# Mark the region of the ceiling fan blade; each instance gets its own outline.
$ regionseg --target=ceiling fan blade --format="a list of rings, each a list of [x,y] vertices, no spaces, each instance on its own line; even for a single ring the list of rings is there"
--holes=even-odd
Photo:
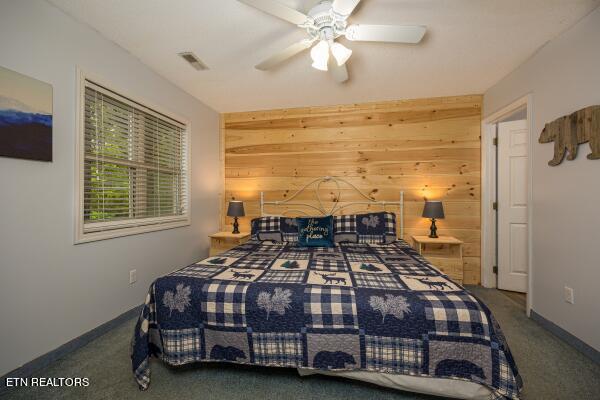
[[[255,8],[296,25],[304,24],[308,18],[306,15],[296,10],[281,4],[279,2],[272,0],[237,0]]]
[[[263,61],[255,66],[255,68],[263,71],[268,70],[276,66],[282,62],[306,49],[310,48],[315,41],[311,39],[305,39],[301,41],[291,45]]]
[[[353,11],[360,1],[361,0],[334,0],[332,4],[332,9],[333,7],[334,12],[343,16],[349,16]]]
[[[347,68],[345,63],[339,66],[333,57],[330,57],[328,64],[328,70],[333,78],[337,83],[342,83],[348,80],[348,73]]]
[[[352,41],[367,41],[386,42],[409,43],[419,43],[423,37],[426,31],[426,27],[417,25],[413,26],[408,25],[404,26],[400,25],[396,26],[392,25],[351,25],[346,28],[345,37]]]

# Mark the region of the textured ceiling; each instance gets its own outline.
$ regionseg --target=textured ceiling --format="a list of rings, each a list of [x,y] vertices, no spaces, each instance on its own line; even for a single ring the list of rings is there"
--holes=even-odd
[[[337,84],[325,73],[311,68],[309,52],[303,52],[270,72],[257,71],[253,66],[276,51],[305,37],[304,31],[292,25],[233,0],[48,0],[69,14],[92,27],[127,50],[164,77],[218,111],[244,111],[287,107],[340,104],[381,100],[482,93],[528,58],[541,46],[571,26],[600,4],[600,0],[363,0],[349,21],[374,24],[427,24],[428,32],[420,45],[342,42],[354,51],[348,65],[350,80],[344,84]],[[208,71],[196,71],[176,55],[183,51],[193,51],[210,67]],[[278,0],[284,4],[306,11],[318,1],[312,0]]]

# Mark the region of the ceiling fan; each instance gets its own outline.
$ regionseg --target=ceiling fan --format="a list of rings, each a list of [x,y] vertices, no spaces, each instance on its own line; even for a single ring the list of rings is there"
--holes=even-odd
[[[346,21],[361,0],[322,0],[305,14],[292,8],[286,6],[274,0],[238,0],[241,2],[296,25],[308,32],[308,38],[289,46],[258,64],[254,67],[260,70],[269,70],[291,57],[311,47],[312,66],[318,70],[329,71],[337,82],[341,83],[348,80],[348,73],[345,64],[351,55],[353,51],[334,40],[343,35],[350,41],[390,42],[399,43],[419,43],[426,32],[426,27],[418,25],[368,25],[358,24],[348,25]]]

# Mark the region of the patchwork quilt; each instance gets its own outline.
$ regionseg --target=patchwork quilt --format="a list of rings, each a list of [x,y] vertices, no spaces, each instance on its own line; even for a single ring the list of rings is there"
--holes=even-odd
[[[250,241],[217,256],[208,258],[159,278],[151,285],[133,335],[131,355],[134,376],[141,389],[146,389],[150,382],[150,358],[154,356],[171,365],[215,361],[269,366],[331,370],[358,370],[472,381],[489,387],[497,398],[518,399],[522,383],[512,356],[500,328],[485,305],[430,264],[403,240],[388,244],[340,243],[333,247],[302,247],[294,242],[270,242]]]

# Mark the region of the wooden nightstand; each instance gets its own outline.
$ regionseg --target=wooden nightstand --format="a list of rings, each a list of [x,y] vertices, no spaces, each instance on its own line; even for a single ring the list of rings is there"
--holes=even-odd
[[[463,265],[462,250],[463,242],[451,236],[441,236],[438,238],[430,238],[427,236],[412,236],[415,249],[422,255],[432,264],[461,285],[463,281]]]
[[[230,232],[219,232],[208,236],[210,237],[210,249],[209,256],[213,256],[219,254],[239,245],[244,243],[250,239],[251,234],[246,232],[242,232],[238,234],[234,234]]]

